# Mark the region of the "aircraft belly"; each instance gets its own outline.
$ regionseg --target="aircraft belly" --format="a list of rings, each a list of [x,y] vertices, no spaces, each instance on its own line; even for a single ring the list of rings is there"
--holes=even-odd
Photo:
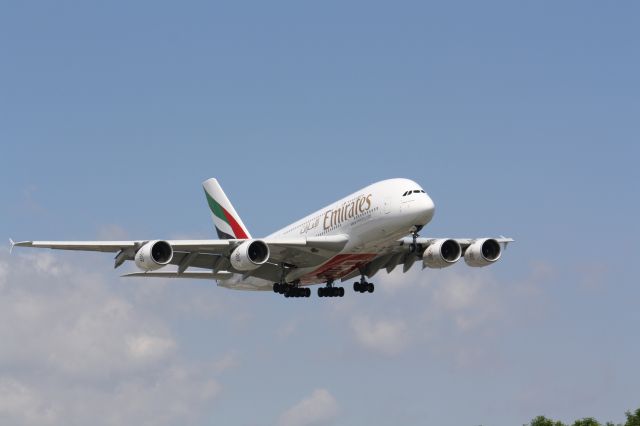
[[[308,284],[321,283],[338,279],[343,276],[352,272],[360,266],[365,264],[377,256],[375,253],[342,253],[335,256],[320,266],[314,269],[308,267],[306,271],[299,271],[300,276],[295,279],[299,279],[301,284]]]

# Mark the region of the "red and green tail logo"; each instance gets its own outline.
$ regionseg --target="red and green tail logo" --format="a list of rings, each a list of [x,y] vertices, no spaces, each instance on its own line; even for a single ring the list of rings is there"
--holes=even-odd
[[[205,193],[209,207],[213,215],[214,223],[219,239],[245,239],[249,238],[246,232],[230,212],[209,195],[209,194],[205,189]]]

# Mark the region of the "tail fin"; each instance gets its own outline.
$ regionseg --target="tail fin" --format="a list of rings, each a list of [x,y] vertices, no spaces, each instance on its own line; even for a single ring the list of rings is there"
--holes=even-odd
[[[250,239],[251,237],[247,229],[219,184],[214,177],[203,182],[203,186],[209,207],[211,211],[215,228],[220,239]]]

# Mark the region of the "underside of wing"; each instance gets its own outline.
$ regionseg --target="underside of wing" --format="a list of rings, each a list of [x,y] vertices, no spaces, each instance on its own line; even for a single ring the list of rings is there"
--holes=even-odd
[[[220,272],[216,273],[208,272],[185,272],[181,273],[175,272],[136,272],[122,275],[122,277],[135,277],[158,278],[188,278],[195,279],[218,280],[222,280],[230,278],[233,274],[230,272]]]
[[[442,268],[452,265],[462,258],[469,266],[476,267],[487,266],[497,261],[508,244],[515,240],[506,237],[490,238],[456,238],[452,239],[442,238],[417,238],[414,243],[413,237],[405,237],[385,250],[372,260],[342,278],[342,282],[360,276],[361,270],[367,277],[371,277],[384,268],[390,274],[397,266],[402,265],[403,272],[407,272],[416,262],[421,263],[423,268]]]

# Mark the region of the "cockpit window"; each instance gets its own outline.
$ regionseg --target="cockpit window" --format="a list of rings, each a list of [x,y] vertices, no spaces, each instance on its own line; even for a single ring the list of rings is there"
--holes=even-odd
[[[418,190],[413,190],[413,193],[420,193],[420,191]]]

